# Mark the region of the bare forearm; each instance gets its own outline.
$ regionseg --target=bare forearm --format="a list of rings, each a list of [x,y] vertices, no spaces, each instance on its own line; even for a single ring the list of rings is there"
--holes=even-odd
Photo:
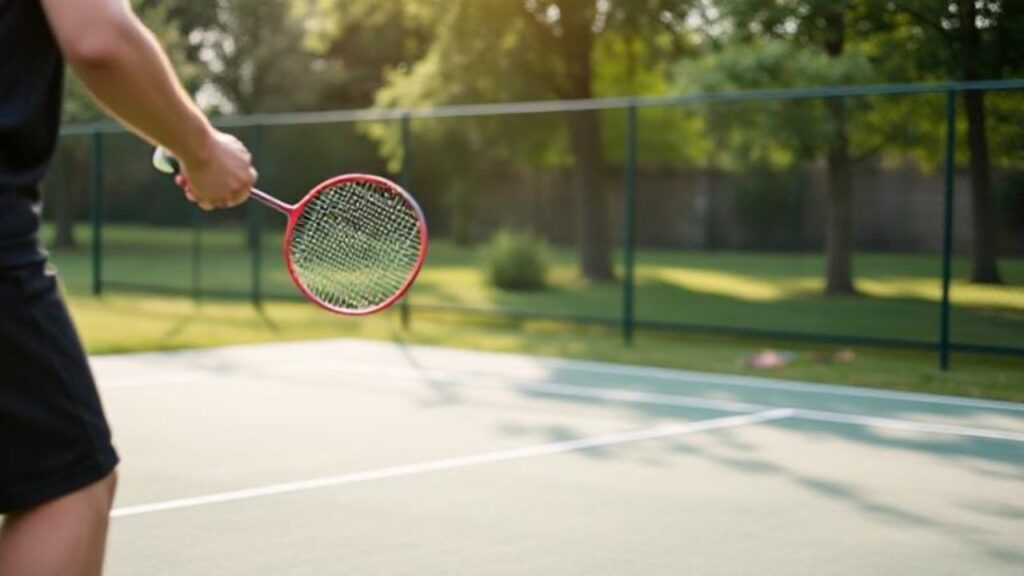
[[[201,162],[210,147],[213,132],[207,120],[183,90],[164,53],[152,35],[125,6],[101,0],[99,8],[109,11],[93,21],[80,24],[95,26],[91,36],[70,37],[82,33],[76,30],[63,35],[59,25],[54,27],[68,61],[84,84],[107,111],[151,143],[163,145],[184,161]],[[68,0],[44,0],[44,4],[58,4],[63,10],[68,10]],[[88,3],[82,0],[70,0],[71,4]]]

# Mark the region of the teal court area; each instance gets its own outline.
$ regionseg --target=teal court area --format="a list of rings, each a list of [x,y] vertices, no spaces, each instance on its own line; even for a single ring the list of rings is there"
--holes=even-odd
[[[98,357],[92,359],[123,461],[108,558],[108,574],[328,575],[345,574],[592,574],[1021,574],[1024,547],[1024,405],[649,368],[347,340]]]

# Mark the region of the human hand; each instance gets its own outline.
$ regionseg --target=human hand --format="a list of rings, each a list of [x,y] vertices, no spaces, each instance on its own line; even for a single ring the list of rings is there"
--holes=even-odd
[[[250,153],[238,139],[228,134],[219,131],[213,133],[208,144],[204,149],[190,155],[184,155],[180,158],[181,172],[175,179],[176,183],[183,188],[188,199],[206,210],[236,206],[246,201],[259,175],[251,165],[252,158]]]

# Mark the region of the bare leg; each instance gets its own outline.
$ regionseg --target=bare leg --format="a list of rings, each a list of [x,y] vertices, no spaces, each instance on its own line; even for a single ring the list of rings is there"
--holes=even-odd
[[[34,507],[9,514],[0,529],[0,576],[99,576],[102,570],[109,515],[116,484],[116,474],[112,473],[106,478],[72,493]]]

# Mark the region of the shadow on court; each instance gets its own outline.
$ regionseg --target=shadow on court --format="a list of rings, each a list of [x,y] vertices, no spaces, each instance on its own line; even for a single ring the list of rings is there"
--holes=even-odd
[[[98,358],[95,362],[125,464],[111,543],[111,574],[133,574],[159,564],[182,574],[492,573],[703,574],[752,573],[769,566],[784,574],[861,573],[1014,574],[1024,558],[1018,544],[1024,529],[1024,509],[1014,504],[1024,496],[1024,406],[755,379],[357,341],[330,341]]]

